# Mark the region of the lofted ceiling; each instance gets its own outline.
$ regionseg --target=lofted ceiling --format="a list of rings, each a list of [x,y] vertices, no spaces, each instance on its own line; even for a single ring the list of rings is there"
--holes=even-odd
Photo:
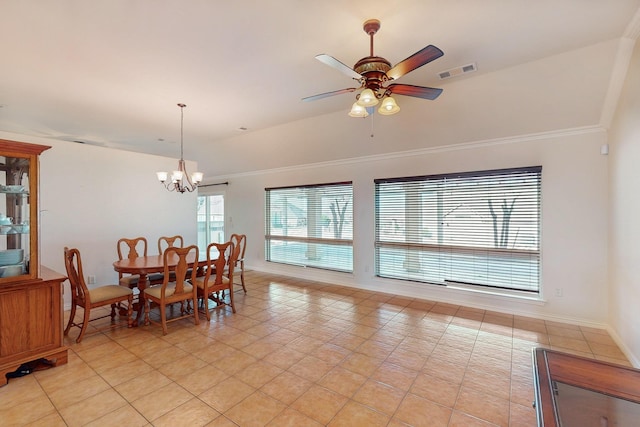
[[[238,173],[410,149],[596,124],[606,94],[616,52],[615,40],[625,35],[640,5],[640,0],[597,1],[593,0],[463,0],[444,2],[433,0],[326,0],[319,2],[292,0],[219,2],[210,0],[0,0],[0,131],[83,143],[179,158],[180,118],[179,101],[188,104],[184,111],[185,159],[196,160],[207,176]],[[313,59],[324,52],[351,66],[369,54],[369,37],[361,30],[364,20],[377,17],[383,25],[375,37],[375,53],[395,64],[431,43],[444,51],[444,56],[400,78],[397,82],[445,89],[436,101],[397,96],[402,111],[396,116],[355,119],[345,116],[356,95],[349,93],[311,102],[301,102],[302,97],[355,86],[347,76]],[[474,73],[440,81],[438,72],[473,63],[478,67]],[[548,107],[559,106],[575,114],[558,114]]]

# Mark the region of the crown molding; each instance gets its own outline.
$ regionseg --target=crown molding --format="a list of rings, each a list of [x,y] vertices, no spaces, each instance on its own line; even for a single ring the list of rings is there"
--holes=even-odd
[[[563,137],[597,133],[602,132],[606,133],[606,129],[599,125],[587,126],[508,137],[432,147],[406,151],[389,153],[330,161],[305,164],[287,167],[268,169],[214,177],[209,177],[213,180],[227,180],[233,178],[238,178],[280,173],[294,172],[323,167],[348,165],[386,160],[397,159],[439,153],[481,148],[501,145],[521,143]]]

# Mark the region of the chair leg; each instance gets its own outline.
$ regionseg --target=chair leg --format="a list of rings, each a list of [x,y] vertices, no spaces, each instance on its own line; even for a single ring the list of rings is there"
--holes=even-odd
[[[232,310],[233,313],[237,313],[236,312],[234,301],[234,294],[233,289],[230,289],[229,295],[230,303]],[[245,291],[246,293],[246,290]]]
[[[246,295],[247,291],[245,286],[244,269],[243,261],[240,270],[240,272],[241,284],[244,292]]]
[[[111,304],[111,311],[110,315],[111,317],[111,321],[113,322],[115,321],[116,311],[116,303],[112,303],[114,304]]]
[[[68,333],[73,323],[75,317],[77,305],[75,301],[76,300],[72,301],[72,304],[70,312],[70,316],[68,322],[64,331],[64,336],[68,335]]]
[[[209,300],[206,294],[205,296],[203,291],[203,295],[204,295],[201,299],[202,305],[202,307],[205,313],[207,321],[210,321],[210,314],[208,306],[208,302]]]
[[[129,295],[128,302],[127,319],[128,326],[130,329],[133,325],[133,321],[132,317],[133,311],[133,295]]]
[[[164,303],[164,302],[160,304],[161,326],[162,324],[163,335],[167,335],[168,334],[166,316],[166,307]]]
[[[144,325],[146,326],[150,324],[149,319],[150,303],[150,299],[148,298],[146,298],[144,304],[145,317],[144,318]]]
[[[195,321],[195,325],[199,325],[199,316],[197,308],[197,294],[194,294],[192,300],[187,300],[189,301],[193,301],[194,307],[194,311],[193,309]]]
[[[80,343],[86,330],[89,323],[90,315],[90,309],[85,306],[84,309],[83,323],[81,329],[80,333],[76,340],[76,343]]]

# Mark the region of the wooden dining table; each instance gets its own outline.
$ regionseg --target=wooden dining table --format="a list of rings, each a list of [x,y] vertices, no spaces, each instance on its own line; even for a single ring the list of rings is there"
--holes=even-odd
[[[138,257],[134,259],[124,259],[113,262],[114,270],[120,273],[139,275],[137,286],[139,290],[139,305],[137,309],[137,316],[134,325],[139,323],[142,318],[142,314],[144,309],[144,290],[149,286],[148,275],[154,273],[160,273],[164,272],[164,264],[163,255],[151,255]],[[196,260],[195,253],[190,253],[187,257],[187,261],[189,268],[195,268],[202,269],[207,263],[206,255]],[[175,270],[179,257],[173,252],[168,258],[167,262],[170,271]]]

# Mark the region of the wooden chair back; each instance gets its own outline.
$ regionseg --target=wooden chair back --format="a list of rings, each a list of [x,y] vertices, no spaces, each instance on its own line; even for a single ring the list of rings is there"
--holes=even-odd
[[[165,336],[168,332],[167,327],[167,322],[194,316],[195,325],[199,324],[197,305],[197,291],[195,283],[197,269],[189,267],[188,259],[192,257],[197,263],[199,252],[197,245],[192,245],[184,248],[174,246],[166,248],[163,254],[164,271],[162,285],[149,287],[144,290],[145,300],[145,324],[158,323],[150,318],[151,301],[159,306],[160,314],[160,322]],[[179,316],[167,320],[166,311],[167,305],[181,301]]]
[[[163,254],[166,249],[172,247],[183,247],[184,243],[183,237],[179,235],[174,236],[161,236],[158,240],[158,253]]]
[[[122,238],[118,240],[117,245],[118,258],[121,260],[125,258],[125,257],[131,260],[135,259],[141,256],[147,256],[147,239],[144,237],[138,237],[134,238]]]
[[[105,318],[110,316],[112,323],[116,316],[116,308],[118,308],[122,317],[124,309],[121,304],[127,301],[127,308],[126,315],[128,327],[132,327],[133,290],[119,285],[103,285],[89,290],[85,283],[81,257],[79,249],[64,247],[64,260],[68,279],[70,283],[72,304],[67,325],[63,332],[65,336],[69,333],[70,328],[75,326],[81,329],[75,342],[80,343],[86,331],[89,322]],[[91,318],[91,308],[111,305],[111,310],[109,314]],[[81,324],[75,321],[76,310],[78,306],[84,308],[83,318]]]
[[[215,301],[216,306],[225,305],[231,306],[233,312],[236,312],[232,293],[234,264],[232,261],[233,256],[236,252],[233,242],[229,241],[224,243],[210,243],[207,247],[207,259],[206,272],[203,278],[199,278],[193,283],[197,286],[198,295],[201,300],[207,319],[210,320],[209,300]],[[229,303],[225,302],[225,291],[229,289]]]
[[[227,281],[222,279],[228,278],[229,275],[233,275],[234,266],[230,262],[235,249],[234,243],[230,241],[223,243],[210,243],[207,248],[207,267],[204,281],[209,289],[212,289],[228,285]],[[216,289],[214,291],[224,290],[222,289]]]
[[[84,279],[81,257],[79,249],[64,247],[64,260],[68,279],[70,283],[71,297],[75,303],[84,307],[86,304],[90,304],[90,299],[89,292]]]
[[[237,252],[237,255],[234,262],[234,266],[239,270],[240,276],[240,280],[244,293],[247,292],[245,284],[244,269],[244,262],[246,247],[246,235],[242,234],[231,234],[231,240],[234,244]]]
[[[171,246],[165,249],[163,253],[164,273],[164,279],[162,285],[162,299],[166,298],[165,294],[167,287],[170,283],[175,283],[175,290],[172,296],[176,296],[185,294],[185,283],[195,281],[196,277],[196,268],[189,268],[187,257],[192,253],[197,261],[199,254],[199,249],[195,244],[187,247],[181,247]],[[174,268],[170,266],[171,262],[169,262],[172,258],[177,256],[178,261]],[[192,286],[189,286],[190,293]]]
[[[243,261],[245,256],[246,246],[246,235],[242,234],[232,234],[230,239],[234,244],[238,253],[237,261]]]
[[[134,238],[122,238],[118,240],[117,245],[118,260],[128,259],[133,260],[142,256],[147,256],[147,249],[148,245],[146,237],[138,237]],[[129,287],[130,288],[136,287],[140,276],[138,275],[123,274],[122,272],[118,272],[119,281],[120,285]]]

